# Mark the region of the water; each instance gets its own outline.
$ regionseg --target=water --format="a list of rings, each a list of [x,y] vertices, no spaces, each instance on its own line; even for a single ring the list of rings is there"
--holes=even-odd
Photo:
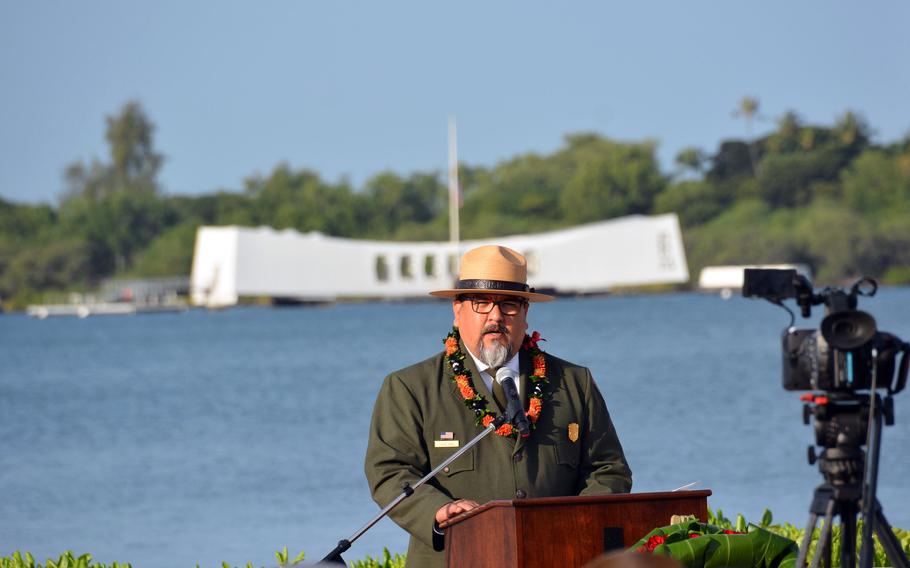
[[[301,309],[239,308],[222,312],[39,321],[12,314],[0,318],[0,555],[27,549],[42,559],[65,551],[91,552],[99,562],[130,561],[138,568],[211,567],[221,563],[275,565],[274,552],[283,546],[317,560],[370,519],[378,510],[369,495],[362,470],[371,407],[384,374],[436,352],[453,319],[446,303],[361,304]],[[779,520],[804,525],[812,492],[822,477],[804,458],[813,433],[802,423],[799,396],[780,387],[779,332],[788,322],[785,312],[763,301],[690,294],[671,295],[565,300],[532,306],[528,321],[548,339],[543,349],[591,367],[606,398],[632,468],[636,492],[669,490],[692,482],[714,491],[708,505],[757,520],[768,506]],[[910,468],[910,393],[896,395],[897,426],[884,429],[879,495],[891,524],[910,529],[910,492],[906,476]],[[877,317],[880,327],[910,340],[910,288],[890,288],[861,305]],[[361,538],[345,556],[350,559],[406,549],[407,534],[386,519]]]

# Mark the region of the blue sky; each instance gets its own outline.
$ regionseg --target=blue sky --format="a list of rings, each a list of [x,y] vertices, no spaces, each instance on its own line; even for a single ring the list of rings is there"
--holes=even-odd
[[[458,119],[460,160],[486,166],[525,152],[548,153],[559,147],[566,133],[588,131],[623,140],[655,139],[666,171],[678,149],[693,145],[712,152],[721,139],[745,135],[744,123],[730,115],[744,95],[757,97],[768,120],[757,130],[772,128],[774,119],[792,108],[809,122],[829,124],[848,108],[860,112],[875,129],[877,142],[896,141],[910,130],[910,4],[897,0],[863,4],[834,1],[553,2],[519,1],[398,2],[58,1],[0,1],[0,198],[20,202],[57,202],[63,167],[76,160],[105,159],[104,120],[129,100],[139,100],[156,126],[156,147],[167,156],[160,178],[168,194],[207,194],[219,189],[240,190],[246,176],[269,173],[278,162],[314,169],[330,182],[346,176],[357,186],[384,169],[402,174],[445,169],[448,115]]]

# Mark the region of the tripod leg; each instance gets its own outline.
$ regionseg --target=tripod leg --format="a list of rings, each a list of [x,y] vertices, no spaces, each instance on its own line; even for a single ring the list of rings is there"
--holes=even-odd
[[[864,478],[862,498],[862,510],[864,522],[861,541],[861,548],[860,564],[861,568],[872,568],[874,553],[874,544],[872,538],[873,531],[878,523],[878,517],[881,513],[880,505],[876,497],[878,469],[881,441],[881,434],[883,418],[882,402],[875,392],[870,397],[870,405],[869,426],[867,434],[867,445],[868,449],[864,466]]]
[[[894,568],[910,568],[910,561],[904,553],[900,543],[895,535],[890,525],[885,517],[877,500],[875,501],[874,530],[886,554]],[[868,564],[872,565],[872,552],[870,549],[869,556],[870,560]]]
[[[798,559],[796,565],[797,568],[805,568],[807,561],[808,553],[812,535],[816,527],[818,516],[815,512],[810,513],[809,519],[804,532],[804,536],[800,545]]]
[[[843,568],[856,568],[856,516],[857,512],[856,507],[850,504],[844,504],[842,508],[847,509],[840,512],[841,520],[841,543],[840,566]]]
[[[860,542],[860,559],[859,564],[860,568],[873,568],[874,550],[874,543],[872,539],[873,532],[878,525],[877,516],[880,512],[877,502],[873,504],[872,515],[869,514],[869,508],[865,502],[863,502],[863,525]]]
[[[835,505],[835,501],[832,497],[828,502],[826,508],[825,516],[819,537],[815,556],[812,563],[811,568],[818,568],[820,560],[824,557],[826,568],[831,568],[831,544],[833,520]]]

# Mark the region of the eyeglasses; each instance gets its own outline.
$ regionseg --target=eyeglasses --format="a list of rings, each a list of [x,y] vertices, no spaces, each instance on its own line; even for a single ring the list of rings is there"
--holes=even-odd
[[[486,298],[480,298],[464,297],[460,300],[470,302],[473,310],[477,313],[482,314],[487,314],[491,312],[494,306],[499,306],[500,312],[504,315],[516,315],[527,302],[523,300],[508,299],[496,301]]]

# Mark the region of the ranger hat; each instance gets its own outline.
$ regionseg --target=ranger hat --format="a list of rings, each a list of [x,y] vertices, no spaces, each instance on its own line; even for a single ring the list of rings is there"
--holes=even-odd
[[[462,257],[458,279],[452,289],[433,291],[429,295],[440,297],[455,297],[462,294],[479,293],[516,296],[524,298],[532,302],[540,302],[554,300],[553,296],[535,292],[527,283],[527,263],[525,257],[510,248],[496,245],[486,245],[469,250]]]

